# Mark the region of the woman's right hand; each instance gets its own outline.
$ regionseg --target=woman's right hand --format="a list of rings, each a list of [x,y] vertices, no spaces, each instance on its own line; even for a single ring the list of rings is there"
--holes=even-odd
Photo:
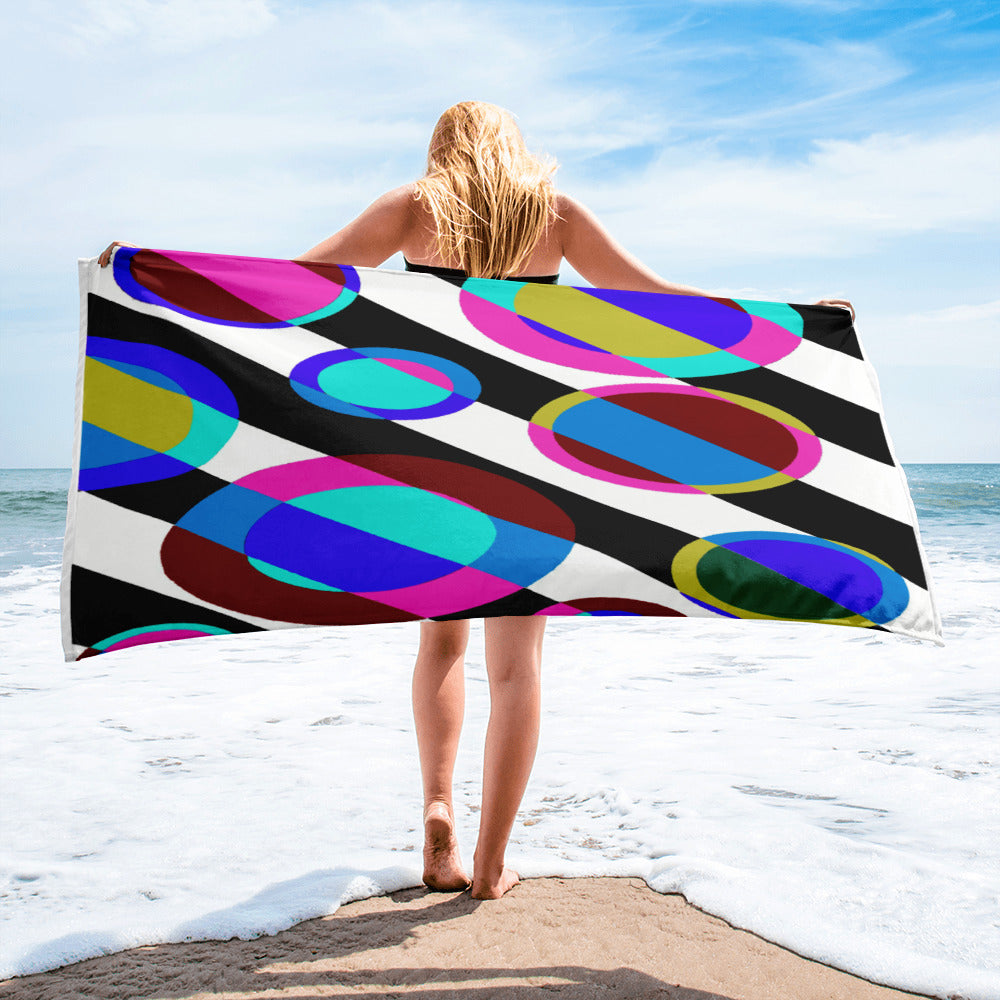
[[[848,300],[833,298],[824,298],[813,304],[845,309],[849,311],[852,323],[854,322],[856,317],[854,308],[852,303]]]
[[[98,256],[98,262],[101,267],[105,267],[110,262],[114,249],[119,246],[135,247],[137,245],[120,241],[114,241]]]

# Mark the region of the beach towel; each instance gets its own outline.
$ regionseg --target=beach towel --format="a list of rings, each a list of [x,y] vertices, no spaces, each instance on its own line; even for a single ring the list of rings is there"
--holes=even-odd
[[[440,276],[327,264],[164,250],[118,248],[110,267],[80,260],[81,328],[75,456],[69,503],[62,587],[64,649],[74,659],[145,643],[279,628],[515,615],[699,617],[854,626],[940,642],[940,626],[906,479],[889,442],[875,376],[846,310],[831,307]]]

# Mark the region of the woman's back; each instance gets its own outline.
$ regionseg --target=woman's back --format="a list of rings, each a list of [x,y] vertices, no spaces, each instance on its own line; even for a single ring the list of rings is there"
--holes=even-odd
[[[705,294],[701,290],[665,280],[639,261],[612,238],[592,213],[577,201],[560,192],[554,192],[552,216],[522,266],[504,277],[553,275],[558,272],[563,258],[586,280],[596,287],[680,294]],[[381,196],[359,216],[342,229],[295,259],[376,267],[399,251],[414,264],[454,268],[459,262],[440,253],[437,248],[436,229],[431,213],[423,199],[416,198],[416,183],[409,183],[394,189]]]
[[[409,217],[401,247],[405,260],[413,264],[462,271],[460,262],[445,259],[438,250],[436,228],[433,215],[423,199],[417,201],[416,184],[410,184],[397,189],[404,210]],[[561,220],[558,216],[562,195],[556,194],[556,209],[524,264],[511,277],[546,277],[558,274],[563,255],[562,246]]]

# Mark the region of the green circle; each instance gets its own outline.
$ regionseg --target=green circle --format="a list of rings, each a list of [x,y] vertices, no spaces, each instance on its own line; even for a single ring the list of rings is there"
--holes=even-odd
[[[826,620],[848,618],[856,614],[828,597],[742,555],[731,551],[722,546],[715,546],[701,557],[696,566],[697,580],[713,598],[745,611],[788,620]]]

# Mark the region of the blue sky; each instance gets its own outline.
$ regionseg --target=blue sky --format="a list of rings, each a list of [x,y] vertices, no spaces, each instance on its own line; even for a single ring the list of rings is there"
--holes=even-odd
[[[665,277],[727,294],[798,302],[847,295],[858,308],[858,329],[879,376],[890,431],[901,461],[1000,461],[1000,205],[997,53],[1000,21],[993,4],[719,0],[611,4],[426,1],[346,4],[329,0],[84,0],[73,5],[37,0],[1,8],[5,45],[2,247],[1,466],[69,466],[78,317],[76,258],[96,255],[113,237],[149,246],[276,257],[294,256],[334,231],[383,191],[420,175],[432,123],[447,105],[466,98],[492,101],[515,111],[531,147],[559,159],[558,185],[589,205],[624,244]]]

